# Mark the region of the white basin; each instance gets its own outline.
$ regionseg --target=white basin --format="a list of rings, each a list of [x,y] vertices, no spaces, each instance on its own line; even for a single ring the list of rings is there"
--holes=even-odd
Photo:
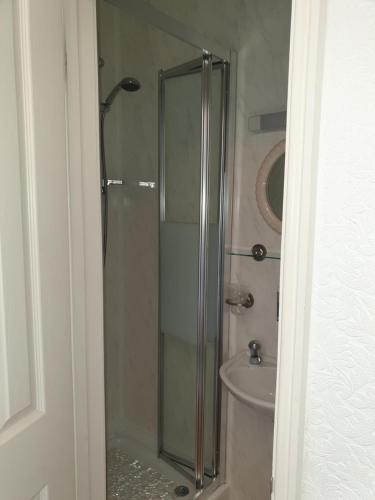
[[[230,392],[238,399],[249,406],[260,409],[270,414],[274,414],[275,402],[276,372],[276,363],[274,359],[265,357],[260,365],[250,365],[249,360],[249,352],[246,350],[241,352],[223,364],[220,369],[220,375],[221,379]]]

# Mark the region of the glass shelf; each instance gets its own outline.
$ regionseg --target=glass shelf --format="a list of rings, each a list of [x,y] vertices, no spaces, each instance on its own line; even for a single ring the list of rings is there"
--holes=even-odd
[[[250,257],[254,257],[252,253],[251,249],[235,249],[231,248],[233,249],[226,249],[226,254],[232,256]],[[266,255],[265,259],[274,260],[280,260],[280,251],[267,251],[267,255]]]

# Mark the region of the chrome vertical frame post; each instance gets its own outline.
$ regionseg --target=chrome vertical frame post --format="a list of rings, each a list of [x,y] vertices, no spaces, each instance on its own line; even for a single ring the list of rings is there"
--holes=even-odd
[[[158,74],[158,86],[159,102],[158,106],[159,122],[158,136],[159,148],[159,190],[160,212],[160,222],[165,222],[165,132],[164,101],[165,97],[164,80],[164,74],[161,69]]]
[[[165,144],[164,96],[165,92],[164,88],[163,73],[161,69],[158,74],[158,136],[159,160],[158,164],[159,168],[159,227],[158,235],[159,255],[158,276],[159,284],[159,298],[160,296],[160,279],[161,257],[160,251],[161,231],[161,226],[165,219]],[[164,385],[164,340],[160,325],[161,321],[161,316],[160,299],[158,305],[158,409],[158,426],[157,443],[158,457],[162,453],[164,417],[163,413]]]
[[[220,151],[220,197],[219,220],[219,244],[218,267],[217,274],[219,278],[217,298],[217,326],[218,330],[216,338],[215,351],[214,386],[213,436],[212,451],[212,474],[214,478],[219,474],[221,423],[220,419],[221,399],[221,385],[219,373],[219,369],[222,362],[223,338],[224,271],[225,217],[226,168],[227,146],[228,107],[229,85],[229,63],[223,61],[221,71],[221,128]]]
[[[204,52],[202,64],[202,89],[201,93],[202,107],[201,130],[201,174],[200,197],[199,269],[198,300],[197,341],[197,354],[196,401],[196,422],[195,471],[196,489],[202,489],[204,485],[204,413],[205,389],[206,354],[207,306],[206,302],[207,292],[207,257],[209,222],[208,218],[209,208],[209,168],[210,146],[210,99],[212,64],[212,55]]]

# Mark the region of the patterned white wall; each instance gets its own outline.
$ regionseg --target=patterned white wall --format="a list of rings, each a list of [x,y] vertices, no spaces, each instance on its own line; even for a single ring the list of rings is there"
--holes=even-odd
[[[375,70],[375,2],[368,0],[331,0],[328,5],[325,47],[318,185],[317,212],[314,258],[313,296],[307,395],[305,452],[303,468],[303,500],[371,500],[375,498],[375,246]]]

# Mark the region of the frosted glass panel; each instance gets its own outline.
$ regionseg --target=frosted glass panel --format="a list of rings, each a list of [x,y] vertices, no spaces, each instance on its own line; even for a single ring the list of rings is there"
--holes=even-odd
[[[201,73],[180,75],[163,81],[164,89],[164,154],[165,220],[160,223],[160,321],[162,395],[161,406],[162,447],[163,452],[189,466],[188,470],[194,475],[193,467],[195,459],[195,416],[197,319],[198,275],[200,200],[200,152],[201,130]]]
[[[198,297],[201,191],[201,121],[202,115],[201,88],[201,72],[192,73],[170,77],[162,82],[162,149],[161,181],[162,189],[160,233],[160,293],[159,297],[160,323],[160,360],[161,382],[160,418],[161,432],[160,447],[161,453],[174,461],[194,476],[196,436],[196,396]],[[216,386],[218,370],[217,361],[220,330],[219,324],[220,246],[220,216],[223,65],[217,65],[212,72],[210,99],[210,137],[208,214],[209,223],[207,257],[206,336],[204,426],[205,483],[209,482],[214,473],[216,427]]]
[[[164,117],[165,130],[164,134],[165,140],[165,217],[168,222],[199,223],[200,203],[200,152],[201,130],[201,76],[199,72],[195,74],[180,76],[166,80],[164,84],[165,88],[164,101],[165,106]]]

